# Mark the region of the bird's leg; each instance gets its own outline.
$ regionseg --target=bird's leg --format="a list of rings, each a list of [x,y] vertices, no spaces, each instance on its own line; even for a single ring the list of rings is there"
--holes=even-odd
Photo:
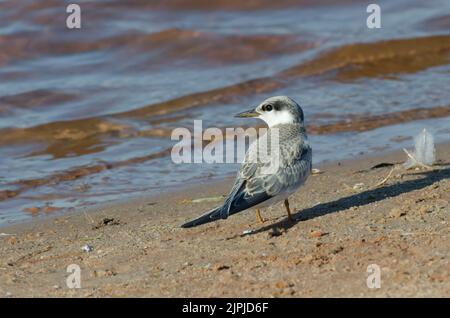
[[[257,218],[260,223],[264,223],[265,221],[261,215],[260,211],[261,210],[257,208],[255,209],[256,211],[256,216]]]
[[[288,214],[288,217],[289,221],[293,222],[295,220],[292,217],[290,208],[288,199],[285,199],[284,202],[284,204]]]

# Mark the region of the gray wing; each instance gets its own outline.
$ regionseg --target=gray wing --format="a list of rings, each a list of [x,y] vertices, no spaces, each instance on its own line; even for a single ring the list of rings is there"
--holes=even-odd
[[[305,137],[301,135],[291,139],[279,138],[286,141],[279,145],[280,152],[279,161],[276,166],[272,160],[256,160],[258,152],[256,142],[251,145],[239,172],[234,185],[224,205],[222,218],[249,208],[265,201],[288,189],[295,189],[304,182],[309,175],[311,170],[311,163],[312,151]],[[274,166],[275,170],[271,171],[270,165]],[[268,157],[273,158],[268,151]]]
[[[223,205],[207,212],[197,218],[186,223],[180,226],[186,228],[196,226],[214,221],[220,219],[224,219],[231,215],[247,209],[268,200],[283,191],[292,189],[294,190],[306,180],[311,170],[311,163],[312,151],[306,140],[306,135],[303,130],[298,131],[298,127],[291,128],[282,130],[284,135],[279,138],[285,142],[279,145],[280,152],[279,161],[275,171],[271,172],[268,167],[274,164],[269,160],[256,161],[258,148],[257,143],[253,143],[249,149],[231,191]],[[267,158],[272,158],[269,153],[266,152]]]

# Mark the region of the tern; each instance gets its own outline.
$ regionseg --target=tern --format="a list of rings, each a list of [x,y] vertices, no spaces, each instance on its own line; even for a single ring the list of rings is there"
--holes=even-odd
[[[264,121],[268,126],[267,132],[252,143],[249,147],[231,190],[223,204],[205,213],[193,220],[181,225],[184,228],[194,227],[221,219],[226,219],[231,215],[252,208],[256,209],[256,217],[262,224],[265,220],[261,216],[260,209],[284,200],[284,204],[290,221],[293,221],[288,199],[293,194],[303,185],[311,173],[312,165],[312,150],[309,144],[305,127],[303,110],[293,99],[287,96],[275,96],[265,100],[254,109],[237,114],[236,117],[245,118],[258,118]],[[271,149],[266,155],[270,160],[264,160],[261,149],[262,144],[266,144],[266,150]]]

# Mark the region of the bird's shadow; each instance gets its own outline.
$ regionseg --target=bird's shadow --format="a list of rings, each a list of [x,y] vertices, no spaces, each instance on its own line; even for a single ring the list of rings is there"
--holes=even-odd
[[[405,181],[377,188],[368,190],[329,202],[318,204],[310,208],[300,210],[293,214],[294,221],[290,221],[286,218],[272,224],[264,226],[246,235],[253,235],[273,229],[281,229],[288,230],[299,222],[308,220],[325,215],[338,212],[357,206],[362,206],[388,198],[395,197],[404,193],[424,188],[436,182],[450,177],[450,167],[440,169],[415,173],[415,175],[424,175],[419,179]]]

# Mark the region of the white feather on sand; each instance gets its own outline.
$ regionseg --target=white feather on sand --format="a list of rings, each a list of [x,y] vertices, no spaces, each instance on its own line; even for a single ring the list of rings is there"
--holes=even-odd
[[[409,157],[407,161],[403,164],[405,168],[410,169],[419,166],[427,167],[428,168],[434,164],[435,160],[435,151],[434,138],[432,134],[425,129],[421,133],[414,138],[415,146],[414,153],[409,153],[405,148],[404,150]]]

